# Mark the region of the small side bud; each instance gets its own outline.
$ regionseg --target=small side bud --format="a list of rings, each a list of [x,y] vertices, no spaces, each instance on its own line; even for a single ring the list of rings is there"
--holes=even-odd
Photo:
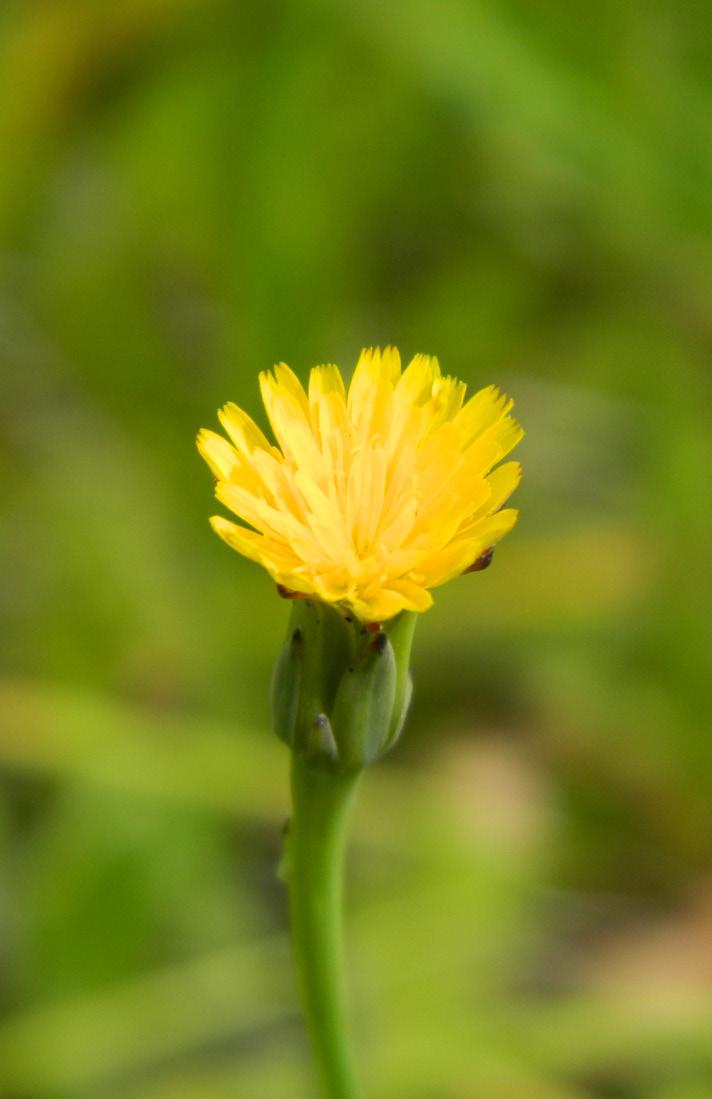
[[[365,648],[356,665],[345,672],[336,695],[332,717],[332,723],[342,765],[347,768],[359,768],[379,757],[385,749],[389,738],[396,692],[396,664],[392,647],[385,633],[379,633]]]
[[[307,762],[322,765],[332,766],[336,763],[338,755],[337,746],[329,719],[325,714],[319,714],[314,719],[306,735],[302,753]]]

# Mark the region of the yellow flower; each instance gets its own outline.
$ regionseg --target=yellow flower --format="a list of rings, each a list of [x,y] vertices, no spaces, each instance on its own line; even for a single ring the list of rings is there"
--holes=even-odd
[[[347,392],[337,366],[317,366],[311,370],[307,392],[285,363],[259,375],[262,397],[278,446],[273,446],[246,413],[230,402],[218,414],[230,441],[205,428],[198,434],[198,447],[217,479],[216,497],[249,527],[216,515],[210,520],[214,530],[234,549],[264,566],[279,585],[297,595],[310,596],[352,612],[363,622],[383,622],[403,610],[423,612],[433,604],[429,590],[468,570],[514,526],[518,512],[501,507],[519,482],[521,471],[517,461],[494,467],[518,443],[524,432],[508,413],[513,403],[491,385],[465,401],[466,384],[442,373],[436,358],[417,354],[403,372],[397,349],[363,350]]]

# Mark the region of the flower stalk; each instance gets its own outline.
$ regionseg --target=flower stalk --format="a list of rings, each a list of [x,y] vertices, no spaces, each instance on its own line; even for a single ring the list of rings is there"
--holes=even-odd
[[[329,1099],[360,1099],[350,1047],[343,970],[342,915],[343,859],[347,818],[360,776],[360,771],[337,773],[311,766],[293,753],[291,779],[293,811],[287,841],[287,870],[293,950],[307,1027],[324,1094]]]

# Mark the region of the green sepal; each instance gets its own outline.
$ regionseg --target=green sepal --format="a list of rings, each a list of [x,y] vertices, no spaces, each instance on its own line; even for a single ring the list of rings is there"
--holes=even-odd
[[[297,600],[293,604],[291,626],[300,630],[304,643],[305,656],[299,715],[300,725],[309,724],[320,714],[330,714],[343,671],[352,660],[354,643],[352,631],[340,613],[326,604],[313,600]]]
[[[413,692],[412,678],[410,672],[410,661],[413,638],[418,618],[417,613],[405,611],[385,623],[383,629],[387,636],[393,649],[396,666],[396,688],[391,722],[385,750],[390,749],[401,735],[407,716]]]
[[[277,735],[291,747],[294,741],[294,735],[298,720],[305,661],[304,638],[300,627],[290,628],[290,633],[281,650],[272,679],[272,703],[273,723]]]
[[[387,742],[384,747],[384,751],[390,750],[400,737],[406,722],[412,697],[413,691],[412,677],[408,674],[405,678],[403,690],[400,699],[400,708],[397,700],[394,704],[393,714]]]
[[[349,667],[344,674],[336,696],[332,716],[332,725],[337,744],[341,766],[347,769],[359,768],[379,757],[386,748],[391,730],[397,683],[397,670],[393,648],[386,634],[381,631],[367,644],[355,666]]]

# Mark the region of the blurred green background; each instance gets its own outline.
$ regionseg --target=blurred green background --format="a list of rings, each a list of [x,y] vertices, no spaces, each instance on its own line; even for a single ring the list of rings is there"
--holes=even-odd
[[[0,267],[2,674],[0,689],[0,1092],[2,1099],[306,1099],[314,1096],[286,947],[285,901],[274,871],[287,804],[287,754],[269,731],[268,680],[289,612],[264,573],[236,557],[209,530],[212,486],[193,439],[229,398],[260,417],[256,372],[283,359],[300,373],[325,360],[351,369],[361,345],[397,343],[405,356],[427,351],[474,386],[496,382],[513,395],[526,431],[520,523],[487,572],[453,582],[418,626],[415,707],[399,751],[368,775],[355,817],[349,876],[349,937],[355,1029],[368,1099],[708,1099],[712,1094],[712,741],[709,730],[712,594],[710,590],[712,101],[708,5],[599,0],[578,9],[560,0],[298,2],[294,0],[5,1],[0,12]]]

